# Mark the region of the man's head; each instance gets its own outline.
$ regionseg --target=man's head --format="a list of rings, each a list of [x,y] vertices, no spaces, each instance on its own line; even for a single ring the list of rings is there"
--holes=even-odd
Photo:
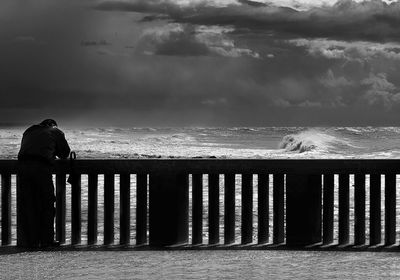
[[[46,119],[44,120],[39,124],[43,126],[53,127],[57,127],[57,124],[55,120],[51,119]]]

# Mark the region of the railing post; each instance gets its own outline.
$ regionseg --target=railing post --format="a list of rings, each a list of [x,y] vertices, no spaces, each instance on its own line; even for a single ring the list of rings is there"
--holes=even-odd
[[[162,246],[186,244],[188,241],[188,204],[189,200],[188,191],[188,174],[171,172],[162,172],[158,173],[150,173],[149,192],[149,242],[150,246]]]
[[[1,174],[1,187],[2,185],[1,194],[2,205],[1,214],[1,236],[2,240],[1,244],[4,245],[9,245],[11,242],[11,174],[7,173],[5,174]]]
[[[120,245],[128,245],[130,241],[130,173],[124,173],[120,175]]]
[[[71,208],[71,230],[72,228],[71,244],[74,245],[81,243],[81,174],[75,174],[76,178],[72,184],[71,187],[71,197],[72,195],[71,201],[72,199]]]
[[[209,223],[209,245],[215,245],[219,243],[219,187],[219,174],[209,174],[209,201],[209,210],[208,215],[209,215],[208,219]]]
[[[258,174],[258,244],[268,243],[269,238],[269,174]]]
[[[349,174],[339,174],[339,203],[338,201],[339,207],[339,245],[347,245],[349,242]]]
[[[114,204],[115,184],[114,174],[105,174],[104,177],[104,245],[111,245],[114,241]]]
[[[65,243],[66,231],[65,232],[66,222],[66,176],[65,172],[60,174],[56,174],[56,240],[58,240],[61,244]]]
[[[365,187],[365,174],[355,174],[354,178],[355,182],[354,184],[355,188],[354,203],[354,245],[361,245],[365,244]]]
[[[224,221],[224,244],[230,244],[235,242],[235,174],[229,173],[231,174],[225,174],[224,177],[225,186],[224,191],[225,191],[224,200],[225,211],[224,216],[225,214]]]
[[[323,244],[327,245],[333,243],[334,225],[334,174],[324,174],[323,185]]]
[[[147,201],[147,174],[137,174],[136,179],[137,190],[136,197],[137,201],[136,206],[137,204],[136,215],[136,245],[142,245],[147,243],[147,206],[148,208]]]
[[[322,192],[322,179],[320,174],[313,175],[287,174],[286,179],[286,244],[291,245],[298,245],[302,246],[321,242],[321,228]]]
[[[97,195],[98,197],[98,174],[89,174],[88,177],[88,228],[87,232],[88,236],[88,245],[92,245],[96,243],[97,243],[97,239],[98,229],[97,230],[98,223],[97,218],[98,220],[98,211],[97,213],[98,200]]]
[[[396,174],[385,174],[385,245],[393,245],[396,241]]]
[[[274,174],[273,177],[273,244],[279,244],[284,242],[284,174]]]
[[[381,174],[370,174],[370,245],[378,245],[381,241],[381,185]]]
[[[253,236],[253,179],[253,174],[242,174],[242,213],[241,244],[248,244],[252,242]]]
[[[193,210],[192,217],[192,244],[195,245],[202,244],[203,242],[202,236],[203,230],[203,174],[192,174],[192,205],[193,203],[192,212]]]

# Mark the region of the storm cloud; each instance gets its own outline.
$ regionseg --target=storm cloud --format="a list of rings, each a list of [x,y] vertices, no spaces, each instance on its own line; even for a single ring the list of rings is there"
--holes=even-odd
[[[216,27],[215,26],[209,27],[202,26],[200,27],[194,27],[189,25],[173,24],[168,24],[160,28],[154,28],[146,29],[140,39],[138,48],[139,52],[140,50],[145,54],[172,55],[192,56],[211,55],[216,55],[228,57],[234,57],[249,56],[254,58],[258,58],[259,54],[248,49],[244,48],[239,48],[235,46],[235,42],[226,35],[227,33],[232,32],[233,29]]]
[[[131,1],[106,1],[99,4],[96,8],[102,10],[140,12],[138,13],[160,14],[168,16],[170,21],[203,25],[221,25],[232,26],[244,32],[253,31],[278,33],[283,36],[317,38],[329,38],[343,40],[364,40],[382,42],[400,40],[400,35],[398,31],[400,27],[400,2],[389,3],[379,0],[357,2],[352,0],[340,0],[334,4],[329,6],[313,7],[307,10],[299,10],[289,7],[284,7],[268,2],[264,4],[254,1],[232,1],[223,5],[214,5],[208,1],[181,1],[133,0]]]
[[[0,117],[3,122],[41,120],[44,116],[58,118],[71,123],[138,125],[346,125],[400,124],[397,112],[400,106],[400,34],[400,1],[305,1],[300,4],[290,0],[269,1],[197,0],[98,1],[94,0],[78,1],[27,1],[4,0],[0,4],[0,21],[8,24],[0,24],[0,50],[2,57],[0,68]]]
[[[316,56],[322,56],[331,59],[342,59],[350,61],[357,61],[361,62],[365,61],[369,61],[373,59],[377,59],[400,60],[400,44],[396,43],[378,43],[362,41],[339,41],[323,39],[315,39],[311,40],[305,39],[294,39],[287,41],[299,47],[305,47],[310,54]]]

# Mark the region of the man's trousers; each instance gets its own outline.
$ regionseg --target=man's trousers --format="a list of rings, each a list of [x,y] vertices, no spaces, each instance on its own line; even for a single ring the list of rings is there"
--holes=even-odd
[[[55,210],[54,205],[55,199],[54,192],[54,188],[50,166],[42,162],[34,161],[19,161],[18,168],[17,193],[17,245],[23,247],[40,247],[48,245],[54,242],[54,222]]]

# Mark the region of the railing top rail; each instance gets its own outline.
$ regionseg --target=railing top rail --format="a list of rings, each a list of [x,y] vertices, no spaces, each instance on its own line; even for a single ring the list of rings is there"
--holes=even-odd
[[[76,171],[83,174],[96,173],[102,174],[107,173],[117,174],[120,173],[149,173],[166,172],[205,173],[233,173],[237,174],[244,173],[310,173],[320,174],[335,173],[333,174],[347,173],[351,174],[358,173],[379,173],[383,174],[394,173],[400,173],[400,159],[202,159],[196,159],[79,159],[75,161],[74,167]],[[0,160],[0,173],[15,173],[17,170],[17,160]],[[68,173],[70,170],[69,160],[57,160],[54,168],[54,172],[59,173]]]

